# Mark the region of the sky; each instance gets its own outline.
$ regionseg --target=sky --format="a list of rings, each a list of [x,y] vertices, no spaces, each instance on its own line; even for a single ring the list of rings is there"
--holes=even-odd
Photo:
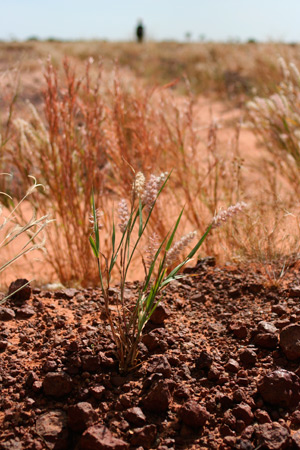
[[[294,42],[300,41],[300,0],[106,0],[0,0],[1,11],[0,22],[0,40],[25,40],[31,37],[36,37],[43,39],[54,37],[66,40],[73,39],[105,39],[111,41],[126,41],[134,39],[134,32],[138,19],[142,19],[148,40],[172,40],[185,41],[187,32],[191,34],[191,39],[197,41],[201,39],[217,41],[239,40],[243,41],[253,38],[259,41],[271,40],[275,41]]]

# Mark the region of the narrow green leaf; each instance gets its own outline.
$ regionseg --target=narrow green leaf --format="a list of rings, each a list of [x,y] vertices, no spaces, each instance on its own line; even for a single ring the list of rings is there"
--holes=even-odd
[[[143,228],[142,213],[142,203],[140,197],[139,200],[139,234],[139,238],[140,238],[143,232]]]
[[[212,226],[213,225],[210,225],[205,232],[201,238],[187,256],[183,262],[182,262],[171,271],[166,278],[162,283],[161,287],[163,287],[168,284],[172,281],[171,279],[177,274],[179,270],[191,260],[200,247],[211,230]]]
[[[166,251],[168,251],[169,250],[171,246],[176,232],[180,222],[184,209],[185,208],[183,208],[180,213],[176,222],[172,233],[167,243],[166,247]]]
[[[143,293],[144,292],[147,290],[155,265],[159,255],[160,255],[162,248],[167,238],[167,236],[166,236],[160,245],[149,268],[148,275],[147,275],[143,289]]]
[[[191,251],[187,256],[188,259],[194,258],[193,257],[200,247],[204,241],[211,230],[212,229],[212,225],[209,225],[205,232],[201,238],[194,247]]]
[[[112,239],[112,254],[114,254],[115,250],[115,249],[115,224],[113,219],[113,224]]]
[[[92,236],[90,236],[89,239],[92,249],[94,254],[97,259],[99,258],[99,256],[96,246],[95,242]]]

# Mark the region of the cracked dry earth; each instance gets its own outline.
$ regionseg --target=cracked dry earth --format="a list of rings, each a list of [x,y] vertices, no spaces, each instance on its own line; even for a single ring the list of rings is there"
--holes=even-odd
[[[211,265],[211,260],[201,260],[193,271],[195,275],[176,282],[166,291],[161,304],[145,331],[140,348],[140,365],[127,376],[119,374],[114,352],[115,348],[103,310],[103,301],[99,290],[81,290],[69,289],[53,292],[27,288],[0,308],[1,393],[0,398],[1,450],[52,450],[199,449],[277,450],[286,449],[300,449],[300,365],[300,291],[296,268],[286,276],[284,284],[269,287],[259,273],[229,267],[222,269]],[[138,283],[129,283],[126,292],[128,300],[134,301]],[[119,291],[117,286],[111,290],[112,304]]]

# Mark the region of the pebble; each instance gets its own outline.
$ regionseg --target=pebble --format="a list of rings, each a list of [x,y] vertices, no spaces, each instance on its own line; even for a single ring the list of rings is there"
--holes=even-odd
[[[68,450],[68,437],[67,420],[67,416],[65,412],[61,410],[54,410],[41,415],[36,421],[36,430],[37,434],[43,438],[49,448],[53,449],[58,448],[62,450]]]
[[[282,369],[265,374],[257,383],[259,392],[262,396],[263,400],[273,405],[279,406],[287,408],[297,406],[300,400],[300,379],[295,373]]]
[[[114,437],[108,428],[100,424],[89,427],[83,434],[80,440],[80,450],[126,450],[129,448],[129,444],[120,439]]]
[[[260,425],[256,431],[257,443],[258,448],[264,448],[270,450],[282,450],[290,448],[290,435],[288,429],[276,422],[268,423]]]
[[[62,397],[70,393],[73,387],[73,383],[71,377],[67,374],[63,372],[48,372],[45,377],[43,381],[43,388],[45,395],[49,395],[55,397]]]
[[[71,429],[75,431],[83,431],[92,425],[97,421],[98,416],[96,412],[90,403],[86,402],[80,402],[75,405],[70,406],[68,409],[68,424]]]
[[[155,310],[151,316],[150,321],[154,324],[158,325],[162,325],[166,319],[170,316],[170,312],[168,308],[163,304],[165,303],[159,303]]]
[[[292,324],[282,329],[280,333],[280,346],[286,357],[290,360],[295,360],[300,358],[300,324]]]
[[[159,380],[152,385],[148,394],[144,397],[143,402],[144,407],[148,410],[154,412],[162,412],[167,410],[171,399],[171,395],[169,390],[168,383],[164,380]]]
[[[0,307],[0,320],[5,321],[9,321],[15,318],[15,313],[12,309],[4,307]]]
[[[133,433],[130,441],[131,445],[136,446],[141,446],[141,448],[146,449],[151,449],[156,437],[157,433],[157,428],[154,424],[150,424],[145,426],[141,428],[136,428]]]
[[[134,408],[130,408],[124,412],[124,416],[127,421],[131,424],[135,426],[139,426],[139,427],[145,424],[146,422],[146,418],[141,408],[137,407],[132,407]]]
[[[8,295],[11,295],[11,300],[13,300],[15,304],[20,304],[24,303],[28,300],[30,299],[32,291],[27,279],[18,279],[16,280],[10,284],[8,291]],[[26,286],[22,288],[25,284]]]
[[[208,411],[204,407],[200,405],[194,400],[190,400],[182,405],[179,411],[179,417],[185,425],[195,428],[202,427],[206,422],[209,416]]]

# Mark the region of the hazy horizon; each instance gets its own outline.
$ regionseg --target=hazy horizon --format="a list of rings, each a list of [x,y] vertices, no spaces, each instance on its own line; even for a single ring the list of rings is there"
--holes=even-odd
[[[0,40],[26,40],[33,37],[43,40],[53,38],[64,40],[88,40],[129,41],[134,39],[134,32],[138,19],[142,19],[145,26],[147,40],[161,41],[166,40],[185,41],[188,32],[192,41],[206,40],[211,41],[246,41],[250,39],[261,41],[300,42],[300,28],[297,23],[300,15],[300,2],[296,0],[274,0],[212,0],[208,2],[192,0],[175,0],[171,2],[166,0],[135,0],[107,2],[100,0],[88,0],[84,2],[77,0],[55,0],[42,2],[38,0],[10,0],[9,2],[2,0],[0,24]]]

